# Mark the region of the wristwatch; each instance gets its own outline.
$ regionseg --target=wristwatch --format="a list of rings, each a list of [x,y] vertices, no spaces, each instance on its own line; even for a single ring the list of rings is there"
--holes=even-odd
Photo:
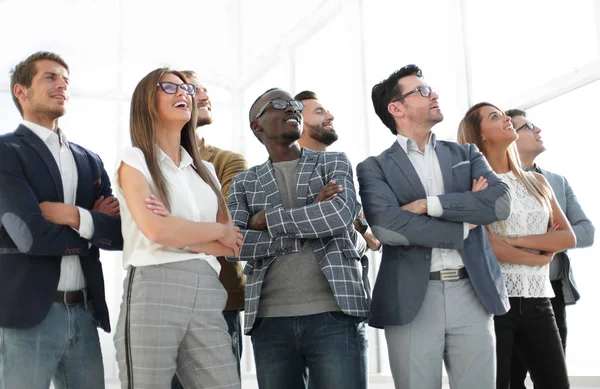
[[[356,219],[358,226],[357,231],[361,233],[361,235],[365,233],[369,227],[367,222],[365,218],[358,218]]]

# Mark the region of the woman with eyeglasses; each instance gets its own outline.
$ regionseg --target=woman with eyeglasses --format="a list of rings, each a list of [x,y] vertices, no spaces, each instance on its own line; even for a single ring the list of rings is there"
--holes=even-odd
[[[549,277],[549,264],[555,253],[575,246],[576,240],[570,225],[557,202],[550,186],[542,175],[520,169],[521,164],[515,142],[518,137],[509,117],[496,107],[488,103],[479,103],[469,109],[460,123],[458,131],[458,143],[476,143],[496,173],[510,188],[513,201],[512,213],[506,221],[493,223],[487,227],[488,236],[493,250],[500,264],[509,298],[511,308],[508,313],[494,317],[496,337],[497,369],[497,389],[506,389],[510,388],[510,372],[513,349],[518,349],[530,371],[536,389],[561,388],[570,388],[563,350],[550,299],[554,296]]]
[[[194,85],[187,82],[184,74],[165,68],[160,68],[151,72],[139,82],[132,96],[130,122],[130,134],[133,147],[126,148],[119,163],[116,178],[124,239],[123,260],[127,275],[125,279],[122,303],[114,340],[122,388],[169,388],[175,372],[185,388],[240,388],[236,359],[231,351],[231,341],[223,315],[227,294],[218,279],[220,268],[216,256],[237,255],[243,241],[238,228],[234,227],[211,165],[200,160],[194,132],[197,116]]]

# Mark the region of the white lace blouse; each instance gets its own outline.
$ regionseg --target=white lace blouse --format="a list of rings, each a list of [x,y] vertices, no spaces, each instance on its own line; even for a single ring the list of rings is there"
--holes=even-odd
[[[526,188],[512,172],[497,175],[510,187],[512,198],[512,213],[506,221],[496,222],[490,225],[491,231],[502,236],[512,237],[546,233],[548,228],[549,212],[528,192]],[[549,264],[542,266],[536,266],[499,262],[509,297],[526,297],[531,298],[554,297],[549,276]],[[536,253],[540,252],[535,250],[529,250]],[[525,174],[534,174],[529,171]]]

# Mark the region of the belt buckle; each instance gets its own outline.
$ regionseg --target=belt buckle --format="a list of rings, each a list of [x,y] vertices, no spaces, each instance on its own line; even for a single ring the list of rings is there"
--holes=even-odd
[[[441,270],[440,273],[440,281],[454,281],[459,280],[459,270],[455,269],[449,269],[445,270]]]

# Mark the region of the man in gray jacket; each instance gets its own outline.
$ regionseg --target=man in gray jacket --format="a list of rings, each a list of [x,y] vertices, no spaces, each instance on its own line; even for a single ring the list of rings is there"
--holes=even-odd
[[[374,234],[383,245],[383,257],[372,295],[370,326],[385,329],[391,368],[396,388],[440,389],[442,377],[442,363],[445,362],[451,387],[461,389],[495,389],[495,340],[492,316],[504,314],[508,307],[508,299],[499,265],[492,251],[483,226],[509,217],[511,209],[511,198],[508,186],[495,174],[475,145],[437,140],[432,128],[443,119],[436,92],[426,83],[417,65],[407,65],[373,87],[372,98],[376,113],[393,135],[395,140],[389,149],[377,156],[370,157],[358,165],[357,172],[364,212]]]
[[[516,140],[523,169],[536,171],[544,176],[551,186],[559,204],[571,224],[577,239],[577,248],[589,247],[593,244],[595,229],[591,222],[584,213],[573,191],[565,177],[542,169],[535,163],[535,159],[546,150],[541,135],[541,129],[528,121],[526,112],[519,109],[511,109],[504,113],[509,116],[519,136]],[[575,304],[580,297],[574,279],[567,251],[555,254],[550,266],[550,277],[555,296],[551,300],[559,332],[565,351],[567,338],[566,305]],[[511,368],[511,388],[525,389],[524,381],[527,371],[521,359],[517,354],[513,359],[513,364]]]

